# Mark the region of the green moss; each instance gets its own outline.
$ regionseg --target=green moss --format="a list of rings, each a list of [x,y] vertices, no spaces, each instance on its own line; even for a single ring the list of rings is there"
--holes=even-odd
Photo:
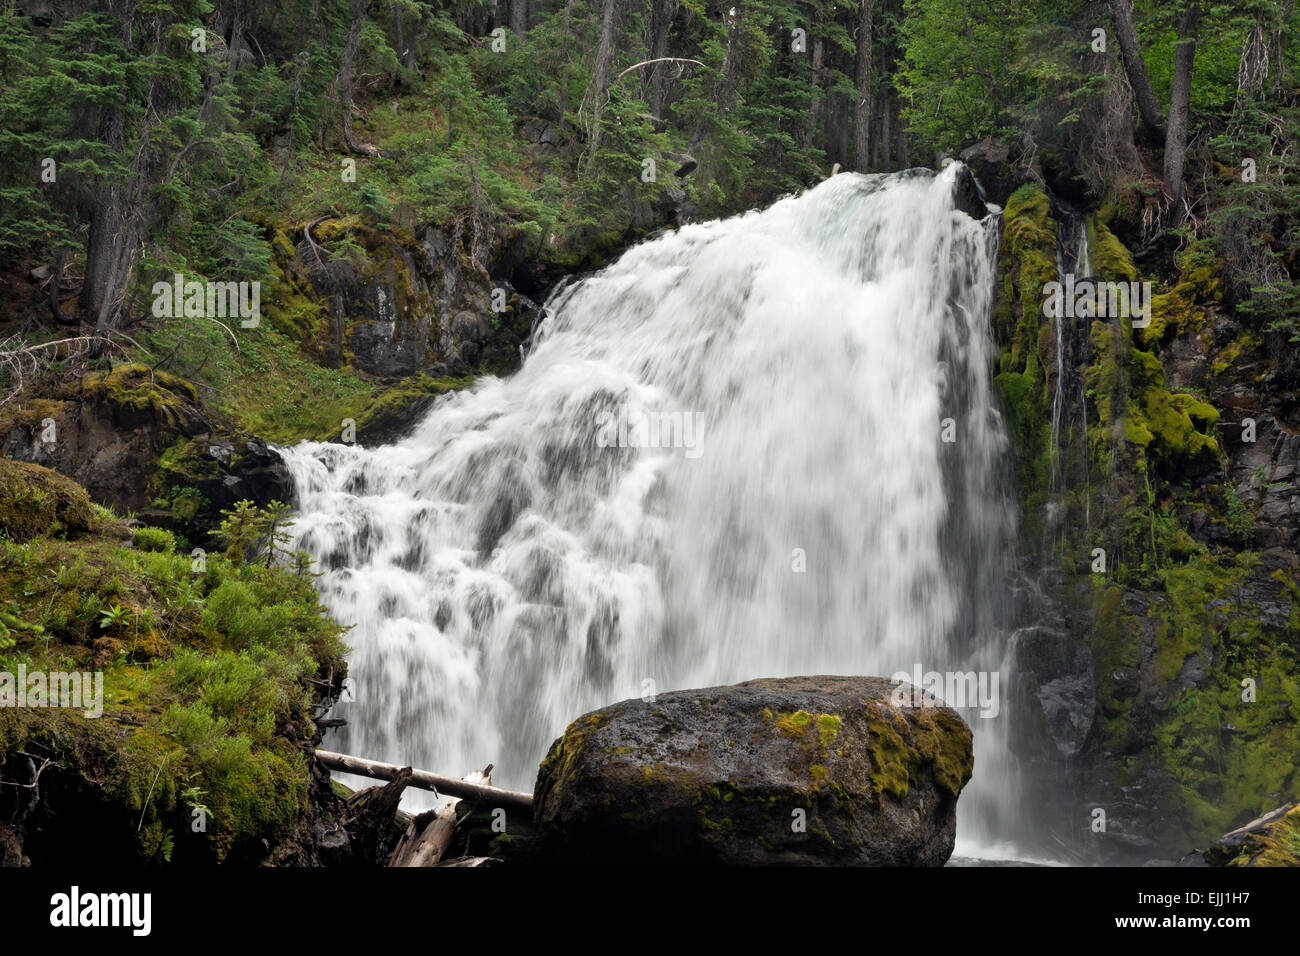
[[[1090,341],[1094,361],[1085,371],[1085,384],[1097,416],[1097,425],[1090,430],[1090,443],[1099,466],[1108,466],[1114,441],[1118,438],[1148,450],[1153,464],[1163,465],[1172,470],[1194,463],[1212,464],[1222,455],[1216,439],[1208,432],[1218,420],[1218,413],[1212,406],[1189,395],[1171,393],[1166,389],[1163,365],[1154,353],[1126,346],[1121,331],[1099,319],[1093,323]],[[1118,357],[1127,356],[1127,367],[1122,368]]]
[[[839,716],[826,714],[818,715],[816,722],[818,729],[821,746],[824,751],[828,750],[837,737],[842,727],[842,720]]]
[[[995,330],[1003,348],[994,384],[1006,416],[1013,454],[1016,486],[1021,490],[1025,528],[1036,527],[1039,504],[1050,482],[1051,467],[1050,428],[1050,399],[1043,358],[1054,346],[1051,323],[1043,317],[1044,286],[1057,280],[1056,249],[1057,224],[1051,216],[1050,201],[1040,186],[1026,183],[1011,196],[1003,212],[1003,236],[999,254],[1000,283],[994,309]]]
[[[20,399],[0,406],[0,434],[7,434],[17,426],[39,435],[47,419],[57,423],[63,421],[68,410],[74,407],[74,403],[62,399],[24,396]]]
[[[76,482],[42,466],[0,458],[0,534],[17,541],[26,541],[37,536],[71,536],[88,532],[100,524],[87,494]]]
[[[1300,805],[1291,810],[1279,821],[1275,823],[1260,837],[1255,840],[1236,858],[1228,865],[1237,866],[1300,867]]]
[[[929,764],[935,780],[940,788],[956,798],[973,773],[972,733],[956,715],[946,710],[923,710],[917,717],[915,734],[917,750],[923,764]]]
[[[1218,421],[1218,413],[1211,406],[1189,395],[1175,395],[1166,390],[1163,366],[1153,353],[1135,349],[1131,353],[1134,385],[1139,391],[1139,400],[1130,406],[1130,427],[1138,444],[1150,444],[1156,460],[1175,465],[1199,459],[1215,461],[1221,452],[1216,440],[1204,431]]]
[[[897,728],[895,720],[888,716],[879,716],[869,721],[870,742],[869,751],[871,763],[871,782],[873,790],[877,795],[886,794],[900,800],[905,797],[910,787],[911,771],[915,755]]]
[[[1132,282],[1138,278],[1138,272],[1131,253],[1110,230],[1102,219],[1096,216],[1089,216],[1087,222],[1090,255],[1093,265],[1093,273],[1105,281],[1122,282]]]
[[[800,710],[793,712],[778,712],[775,718],[775,725],[782,733],[792,737],[802,737],[813,722],[813,716],[804,710]]]
[[[1131,698],[1119,692],[1121,674],[1138,664],[1138,643],[1133,637],[1135,631],[1122,615],[1123,590],[1117,586],[1107,584],[1096,575],[1094,579],[1093,604],[1092,653],[1097,681],[1097,697],[1103,729],[1103,747],[1123,751],[1133,729],[1128,719],[1133,703]]]
[[[176,551],[177,541],[176,536],[167,530],[146,526],[142,526],[135,529],[133,537],[135,546],[141,550],[148,551],[170,553]]]
[[[899,800],[905,797],[911,786],[921,782],[925,773],[931,774],[936,785],[955,798],[969,780],[973,771],[972,734],[960,718],[946,709],[923,708],[909,712],[907,717],[877,707],[868,721],[872,789],[878,794],[887,793]]]
[[[1204,239],[1191,244],[1175,258],[1179,269],[1177,281],[1172,289],[1152,295],[1150,325],[1140,331],[1141,344],[1152,347],[1173,335],[1201,329],[1204,325],[1209,304],[1223,300],[1223,287],[1221,276],[1223,262],[1215,257],[1212,247]]]
[[[596,712],[580,718],[569,725],[560,739],[556,741],[539,766],[538,781],[539,793],[534,797],[539,805],[543,802],[541,792],[569,785],[573,774],[577,770],[587,737],[601,726],[605,718],[605,712]],[[649,771],[650,767],[643,767],[643,771]]]
[[[1201,846],[1277,805],[1280,796],[1297,792],[1300,744],[1291,715],[1300,707],[1300,684],[1295,649],[1300,643],[1300,616],[1296,616],[1297,587],[1263,572],[1257,557],[1247,552],[1228,558],[1201,552],[1181,564],[1156,570],[1153,589],[1126,607],[1123,588],[1097,586],[1093,643],[1102,750],[1114,756],[1101,765],[1106,789],[1127,786],[1137,780],[1161,780],[1161,816],[1151,837],[1172,846]],[[1138,673],[1142,669],[1142,695],[1135,695],[1121,675]],[[1291,615],[1279,619],[1276,603],[1291,604]],[[1253,700],[1242,685],[1247,677],[1254,686]],[[1266,614],[1260,600],[1267,600],[1274,608]]]
[[[1242,351],[1254,347],[1253,337],[1249,331],[1244,331],[1226,347],[1221,350],[1215,358],[1212,367],[1212,373],[1216,376],[1222,375],[1239,360]]]
[[[413,412],[430,403],[437,396],[468,387],[473,383],[473,377],[442,377],[420,376],[368,396],[354,407],[344,409],[344,417],[351,418],[356,422],[358,438],[363,440],[374,434],[382,434],[412,419]],[[321,437],[337,438],[337,433]]]
[[[173,553],[174,539],[167,531],[137,526],[132,546],[121,543],[122,525],[84,504],[93,525],[74,541],[52,535],[49,529],[20,543],[0,538],[0,605],[29,625],[0,654],[0,668],[12,670],[19,662],[31,668],[103,672],[105,718],[88,721],[79,711],[0,709],[0,762],[13,750],[37,742],[88,790],[107,816],[102,822],[146,858],[156,855],[168,830],[174,831],[177,854],[219,862],[234,852],[262,853],[262,841],[286,836],[302,819],[310,777],[307,762],[319,679],[347,674],[340,628],[323,615],[312,581],[278,568],[234,565],[210,555],[203,574],[195,574],[188,556]],[[207,833],[191,834],[185,792],[200,789],[209,812]],[[28,482],[40,485],[42,468],[0,461],[0,475],[17,468],[37,475]]]
[[[176,430],[193,421],[199,401],[197,390],[191,383],[175,375],[136,362],[117,366],[107,373],[92,373],[84,378],[82,384],[83,395],[88,399],[105,400],[127,415],[129,420],[150,419],[159,424]]]

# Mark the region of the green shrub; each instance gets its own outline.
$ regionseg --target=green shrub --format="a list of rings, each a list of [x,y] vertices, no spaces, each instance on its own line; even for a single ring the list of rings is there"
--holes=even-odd
[[[133,537],[135,546],[143,551],[169,553],[175,551],[177,543],[175,535],[168,530],[147,526],[136,528]]]

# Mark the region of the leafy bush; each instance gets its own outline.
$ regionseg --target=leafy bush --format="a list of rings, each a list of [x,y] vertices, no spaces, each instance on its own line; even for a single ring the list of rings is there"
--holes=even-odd
[[[136,529],[133,536],[135,546],[143,551],[168,553],[176,550],[177,542],[175,535],[171,532],[166,530],[149,526],[145,526]]]

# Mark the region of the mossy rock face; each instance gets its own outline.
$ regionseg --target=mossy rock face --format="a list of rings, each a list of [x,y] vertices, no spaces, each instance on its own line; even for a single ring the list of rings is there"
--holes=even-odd
[[[83,488],[73,481],[47,468],[33,464],[9,460],[0,460],[0,533],[16,541],[26,541],[39,535],[73,536],[90,531],[95,519],[91,501]]]
[[[768,865],[943,865],[953,850],[957,797],[973,772],[972,734],[956,712],[911,686],[880,678],[819,676],[751,681],[739,685],[660,694],[651,701],[628,700],[578,718],[554,744],[541,766],[535,790],[534,826],[549,859],[584,863]]]
[[[441,377],[437,378],[421,375],[379,393],[355,417],[357,440],[367,444],[378,444],[395,440],[418,423],[421,417],[440,395],[467,387],[472,384],[472,378]],[[337,440],[338,435],[324,437]]]

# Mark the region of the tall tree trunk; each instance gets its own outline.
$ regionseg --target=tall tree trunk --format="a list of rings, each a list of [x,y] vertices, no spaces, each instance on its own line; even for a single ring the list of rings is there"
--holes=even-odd
[[[824,65],[824,41],[820,35],[820,13],[815,13],[817,20],[814,25],[815,34],[812,40],[811,61],[812,80],[814,87],[812,102],[810,106],[810,127],[815,136],[821,133],[822,115],[825,107],[827,96],[822,84],[822,77]]]
[[[1279,8],[1278,15],[1269,31],[1269,54],[1274,91],[1282,91],[1285,79],[1285,59],[1283,46],[1284,34],[1284,25],[1290,21],[1294,0],[1286,0]]]
[[[837,149],[840,162],[846,167],[852,166],[853,158],[852,133],[852,122],[854,99],[846,95],[839,95],[835,108],[837,137]]]
[[[1133,17],[1132,0],[1110,0],[1125,70],[1132,88],[1147,140],[1158,142],[1162,134],[1161,116],[1140,48]]]
[[[404,23],[404,13],[400,7],[394,7],[393,11],[394,23],[394,29],[395,51],[400,62],[405,63],[409,48]],[[397,71],[397,87],[406,90],[409,86],[409,72]],[[412,36],[409,42],[413,44],[415,29],[414,24],[411,31]]]
[[[351,18],[336,84],[341,104],[343,133],[346,146],[352,152],[368,156],[380,156],[382,152],[372,145],[356,142],[353,127],[353,110],[352,89],[356,59],[359,52],[361,29],[370,7],[372,0],[351,0]]]
[[[511,32],[518,38],[522,38],[526,35],[529,25],[529,11],[528,0],[509,0],[509,24]]]
[[[908,144],[908,134],[906,125],[902,119],[900,105],[895,95],[894,100],[894,109],[897,143],[896,153],[898,169],[906,169],[911,165],[909,157]]]
[[[853,152],[853,168],[860,172],[867,172],[871,165],[870,148],[872,108],[872,59],[874,0],[859,0],[857,20],[855,66],[855,83],[857,94],[853,114],[854,133]]]
[[[649,59],[658,59],[668,56],[668,35],[670,26],[677,7],[675,0],[650,0],[650,32]],[[656,63],[650,67],[650,95],[651,113],[657,119],[663,119],[663,111],[666,98],[668,64]]]
[[[891,105],[888,95],[881,98],[879,109],[879,118],[881,149],[881,164],[879,168],[886,172],[892,172],[894,168],[892,156],[891,119]]]
[[[231,17],[228,46],[229,52],[230,71],[234,73],[239,71],[247,61],[252,59],[252,53],[245,38],[248,22],[247,0],[233,0],[231,7]]]
[[[561,76],[559,105],[559,121],[564,123],[568,107],[569,92],[568,85],[568,72],[562,69]],[[574,0],[565,0],[562,22],[562,34],[566,47],[570,38],[572,8]]]
[[[871,145],[871,168],[877,171],[886,170],[887,162],[882,165],[881,157],[883,136],[883,128],[881,112],[881,98],[877,98],[872,107],[872,121],[874,133]]]
[[[85,277],[80,297],[80,308],[101,332],[114,328],[123,280],[120,274],[126,260],[127,240],[122,185],[115,177],[108,177],[95,184],[89,200],[91,210],[86,249]],[[125,151],[125,116],[121,110],[110,107],[101,120],[100,141],[119,155]],[[133,48],[134,0],[110,4],[112,11],[123,17],[122,38],[124,52]]]
[[[601,35],[592,70],[592,75],[584,105],[589,112],[589,138],[587,152],[589,157],[594,157],[600,141],[600,122],[604,107],[615,42],[614,29],[616,17],[616,0],[602,0],[602,22]]]
[[[1171,98],[1164,159],[1164,187],[1171,200],[1171,227],[1178,227],[1186,218],[1184,173],[1187,145],[1188,119],[1191,81],[1195,55],[1195,38],[1200,15],[1200,0],[1190,0],[1180,17],[1177,30],[1178,44],[1175,54],[1174,73],[1171,84]]]

